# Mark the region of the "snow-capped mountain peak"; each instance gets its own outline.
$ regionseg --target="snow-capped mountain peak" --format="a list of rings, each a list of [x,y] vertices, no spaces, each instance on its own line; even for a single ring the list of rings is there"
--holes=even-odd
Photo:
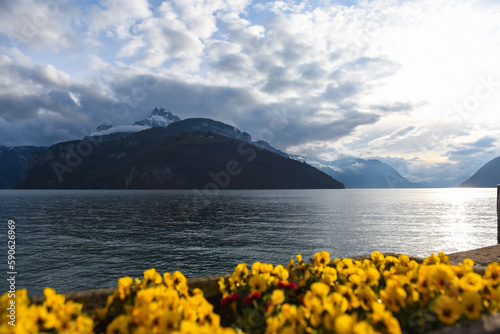
[[[104,123],[98,126],[89,136],[92,137],[98,136],[109,135],[115,133],[121,133],[126,134],[130,133],[137,132],[150,128],[157,127],[166,127],[173,123],[182,120],[177,116],[171,113],[168,109],[161,107],[156,107],[148,118],[134,123],[130,125],[123,125],[113,126],[108,123]]]
[[[146,126],[151,127],[165,127],[172,123],[177,122],[181,120],[178,116],[173,115],[168,109],[160,107],[156,107],[149,118],[134,123],[134,125]]]

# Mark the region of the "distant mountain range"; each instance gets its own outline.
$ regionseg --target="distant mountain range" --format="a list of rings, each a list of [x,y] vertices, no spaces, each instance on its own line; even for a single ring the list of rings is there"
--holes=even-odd
[[[498,184],[500,184],[500,156],[492,160],[487,163],[468,179],[459,186],[461,187],[497,187]]]
[[[387,164],[375,159],[366,160],[358,158],[349,157],[333,161],[326,161],[318,160],[308,161],[308,163],[343,183],[348,188],[421,188],[425,186],[411,182],[402,176],[393,168]]]
[[[237,189],[341,189],[345,186],[326,174],[309,165],[280,155],[252,144],[250,135],[232,126],[211,119],[196,118],[173,122],[166,127],[155,127],[118,138],[94,143],[87,141],[86,148],[80,147],[82,140],[56,144],[45,150],[34,153],[21,181],[17,188],[55,189],[197,189],[202,190]]]
[[[8,147],[0,146],[0,189],[13,188],[20,183],[24,172],[25,176],[20,186],[28,186],[27,181],[36,166],[40,167],[40,155],[36,154],[36,159],[30,162],[32,155],[38,151],[46,151],[51,153],[43,158],[55,162],[60,158],[69,159],[71,166],[71,154],[75,154],[64,149],[64,145],[80,145],[84,142],[94,143],[91,150],[100,151],[101,144],[110,141],[122,140],[143,131],[151,129],[168,129],[167,134],[157,130],[151,132],[148,136],[155,134],[160,136],[164,140],[185,134],[203,134],[201,141],[209,141],[217,137],[222,137],[246,143],[256,148],[257,152],[268,151],[276,154],[286,159],[291,159],[306,163],[316,168],[342,183],[347,188],[410,188],[429,187],[429,184],[420,184],[411,182],[402,176],[391,166],[373,158],[367,160],[351,157],[341,159],[333,161],[311,160],[297,156],[292,156],[273,147],[265,141],[253,141],[249,134],[241,131],[237,127],[208,119],[187,119],[183,121],[166,108],[158,107],[152,111],[149,117],[129,125],[122,125],[114,126],[109,123],[102,123],[83,140],[53,145],[48,151],[45,147],[26,146],[22,147]],[[500,157],[489,162],[460,186],[465,187],[493,187],[500,182]],[[444,183],[438,186],[458,186],[466,177],[452,184]],[[123,154],[109,151],[108,154],[120,160]],[[62,168],[61,172],[76,169],[66,164],[67,169]],[[81,157],[77,157],[74,163],[78,162]],[[138,184],[134,186],[140,187],[145,186]],[[46,183],[44,187],[51,187]],[[96,156],[92,154],[92,159]],[[26,170],[28,164],[30,168]]]

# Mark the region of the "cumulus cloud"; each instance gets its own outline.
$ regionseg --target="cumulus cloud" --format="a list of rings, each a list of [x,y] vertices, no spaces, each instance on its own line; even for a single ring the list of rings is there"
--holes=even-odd
[[[115,37],[119,39],[124,39],[131,36],[131,31],[140,20],[150,17],[152,14],[149,8],[149,4],[147,0],[129,0],[125,1],[109,0],[104,0],[98,5],[94,5],[90,10],[90,17],[89,32],[96,33],[102,33],[109,37]]]
[[[4,1],[0,2],[0,33],[8,37],[10,46],[17,47],[28,46],[34,49],[50,48],[55,50],[73,48],[78,37],[77,33],[73,29],[72,24],[78,21],[78,17],[79,11],[76,6],[66,1],[18,0],[20,1]]]

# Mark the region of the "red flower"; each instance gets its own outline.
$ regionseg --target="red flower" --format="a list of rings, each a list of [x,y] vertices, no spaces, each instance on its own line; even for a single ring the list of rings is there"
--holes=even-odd
[[[260,299],[261,297],[261,293],[259,291],[255,291],[255,292],[249,294],[244,298],[243,303],[244,305],[248,305],[250,303],[254,300]]]
[[[288,282],[280,281],[278,284],[278,288],[283,289],[296,291],[298,289],[297,284],[293,282],[289,283]]]
[[[220,304],[222,305],[220,306],[225,306],[229,305],[234,302],[238,301],[240,297],[238,293],[233,293],[229,295],[221,300]]]

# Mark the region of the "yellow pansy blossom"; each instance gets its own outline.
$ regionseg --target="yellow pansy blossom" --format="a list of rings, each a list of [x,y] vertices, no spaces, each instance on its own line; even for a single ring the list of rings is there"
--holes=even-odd
[[[318,266],[325,267],[326,266],[331,262],[330,255],[327,251],[323,251],[315,254],[314,255],[313,260],[313,264],[314,266]]]
[[[497,261],[490,263],[487,267],[484,274],[484,279],[490,284],[494,286],[500,284],[500,265],[498,261]]]
[[[455,299],[453,299],[445,295],[440,295],[436,300],[434,306],[434,310],[438,316],[439,320],[445,324],[450,325],[454,324],[460,317],[462,314],[462,305]]]
[[[279,280],[283,281],[286,281],[289,277],[289,273],[282,265],[278,265],[273,269],[272,274],[275,275]]]
[[[130,289],[133,283],[133,281],[132,277],[130,277],[126,276],[128,277],[123,277],[119,279],[118,280],[118,290],[120,298],[120,299],[124,300],[126,296],[130,295]]]
[[[482,299],[479,294],[472,291],[465,291],[462,295],[463,312],[467,317],[469,319],[476,319],[480,318],[483,305],[482,304]]]
[[[267,289],[267,280],[260,275],[255,275],[251,277],[250,278],[248,282],[248,283],[251,289],[251,292],[255,292],[258,291],[262,293],[264,293]]]
[[[273,305],[281,305],[285,300],[285,295],[283,290],[279,289],[275,290],[274,290],[271,296],[271,301]]]
[[[354,315],[342,314],[335,319],[334,326],[334,330],[336,334],[351,334],[353,331],[354,325],[355,325],[357,321],[357,317]]]
[[[158,284],[162,282],[162,276],[157,272],[155,268],[151,268],[151,269],[145,271],[144,274],[144,278],[142,282],[143,285],[147,285],[151,283],[156,284]]]
[[[461,278],[459,284],[461,289],[465,291],[472,291],[477,292],[483,289],[484,284],[483,279],[479,274],[473,272],[469,272]]]

